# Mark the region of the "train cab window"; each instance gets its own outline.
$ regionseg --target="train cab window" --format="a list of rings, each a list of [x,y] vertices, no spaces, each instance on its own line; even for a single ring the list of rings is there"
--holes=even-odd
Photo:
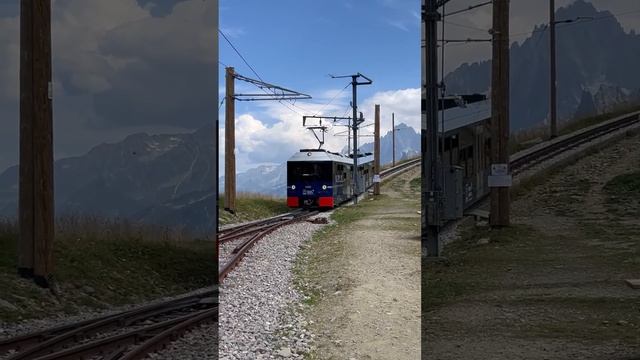
[[[324,180],[331,181],[332,177],[332,162],[290,162],[288,171],[287,172],[287,181],[290,183],[298,181],[313,181]]]

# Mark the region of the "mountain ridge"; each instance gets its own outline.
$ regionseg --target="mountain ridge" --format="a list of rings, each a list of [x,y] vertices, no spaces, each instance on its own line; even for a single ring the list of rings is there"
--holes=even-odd
[[[579,115],[599,115],[616,106],[640,101],[640,72],[635,66],[640,60],[640,36],[633,31],[626,32],[614,15],[607,10],[599,11],[590,3],[583,0],[577,0],[567,6],[557,9],[556,16],[558,20],[590,17],[597,20],[586,20],[568,24],[560,24],[557,31],[558,119],[569,119]],[[547,121],[549,105],[549,32],[543,24],[535,27],[531,35],[521,43],[514,42],[510,48],[511,59],[510,106],[511,128],[517,130],[531,128]],[[491,77],[491,60],[463,64],[444,78],[447,89],[451,94],[480,93],[489,93]]]

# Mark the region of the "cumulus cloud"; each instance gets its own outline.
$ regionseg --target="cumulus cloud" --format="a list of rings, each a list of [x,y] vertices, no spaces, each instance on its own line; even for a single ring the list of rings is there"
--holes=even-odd
[[[315,148],[319,144],[311,132],[302,126],[302,117],[276,102],[263,105],[262,111],[256,114],[240,114],[236,116],[236,154],[237,170],[241,172],[261,164],[276,164],[284,162],[293,154],[303,148]],[[391,130],[391,112],[395,113],[396,124],[405,123],[417,130],[420,128],[420,88],[384,91],[376,93],[360,103],[358,111],[363,112],[367,124],[374,121],[374,104],[381,104],[381,134]],[[345,131],[347,127],[339,126],[324,122],[329,128],[325,138],[325,149],[338,152],[347,146],[347,138],[335,135]],[[331,115],[344,116],[346,108],[344,104],[331,104],[327,106],[321,102],[299,104],[310,114],[318,112],[322,115]],[[222,128],[219,136],[220,152],[219,157],[220,164],[224,164],[224,128]],[[323,92],[324,97],[333,98],[341,90],[331,90]],[[373,126],[362,129],[363,134],[373,132]],[[361,143],[371,142],[370,138],[362,138]],[[351,116],[350,109],[345,116]],[[223,173],[223,165],[220,172]]]
[[[373,121],[374,117],[374,108],[375,104],[380,104],[381,130],[382,135],[391,130],[391,121],[392,113],[394,113],[396,124],[404,123],[419,131],[421,124],[421,115],[420,111],[421,97],[421,88],[410,88],[408,89],[393,90],[375,93],[374,95],[364,101],[361,107],[366,119]]]

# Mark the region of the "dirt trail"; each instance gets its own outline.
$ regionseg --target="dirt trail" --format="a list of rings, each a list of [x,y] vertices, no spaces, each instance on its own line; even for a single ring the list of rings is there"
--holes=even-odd
[[[426,355],[431,359],[640,359],[640,291],[625,286],[624,279],[640,277],[640,208],[638,200],[629,195],[616,198],[604,189],[605,185],[618,176],[640,169],[640,136],[634,136],[570,165],[550,177],[546,182],[512,203],[512,227],[494,232],[477,226],[467,229],[460,240],[445,249],[446,264],[429,264],[424,268],[428,277],[425,300],[431,310],[425,315],[427,336]]]
[[[400,175],[382,188],[383,195],[374,200],[366,199],[355,208],[339,210],[346,215],[359,218],[333,229],[310,249],[306,277],[309,281],[322,289],[309,313],[309,319],[313,321],[318,348],[311,358],[318,359],[418,359],[420,355],[420,298],[419,191],[409,181],[420,174],[417,170]]]

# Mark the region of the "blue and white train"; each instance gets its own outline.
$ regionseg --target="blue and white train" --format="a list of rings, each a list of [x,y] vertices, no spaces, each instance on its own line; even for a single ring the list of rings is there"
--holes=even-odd
[[[287,205],[292,208],[333,208],[352,198],[354,194],[353,163],[353,158],[321,149],[302,149],[287,161]],[[358,189],[361,193],[373,185],[374,168],[373,157],[371,153],[359,155],[357,174]]]

